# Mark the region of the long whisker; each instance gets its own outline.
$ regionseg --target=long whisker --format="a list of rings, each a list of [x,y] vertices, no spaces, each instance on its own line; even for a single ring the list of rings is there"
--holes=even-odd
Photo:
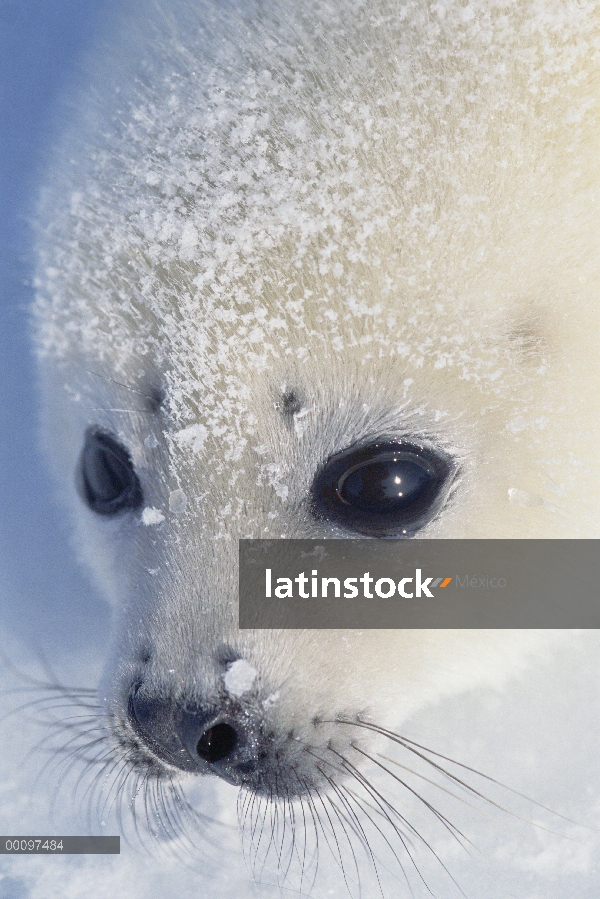
[[[560,834],[505,807],[424,754],[429,753],[468,770],[483,777],[515,794],[537,806],[577,826],[578,822],[554,812],[527,796],[491,778],[452,759],[430,750],[378,725],[362,721],[353,721],[340,718],[329,723],[348,725],[366,729],[381,734],[421,759],[433,768],[473,795],[512,817],[538,829],[574,842],[580,842],[575,838]]]
[[[399,783],[409,792],[417,798],[437,818],[453,837],[460,843],[459,837],[471,845],[470,842],[462,832],[457,828],[427,800],[422,796],[404,780],[392,772],[376,759],[357,746],[353,744],[353,748],[382,769]]]
[[[350,818],[349,823],[353,830],[357,835],[362,845],[366,848],[377,879],[378,887],[382,897],[384,897],[384,893],[380,878],[377,862],[369,841],[361,822],[343,793],[331,778],[326,775],[324,776],[332,789],[338,797]]]
[[[373,797],[377,797],[394,815],[398,816],[402,822],[426,847],[435,858],[463,896],[465,896],[464,892],[438,854],[429,842],[368,780],[349,760],[345,759],[344,763],[357,779]],[[450,832],[462,847],[462,844],[454,832],[451,824],[436,809],[415,793],[416,797],[421,799],[433,814],[447,826]],[[418,875],[429,892],[431,891],[413,857],[409,852],[409,856]],[[358,748],[353,746],[354,750]]]
[[[509,792],[522,798],[541,809],[574,825],[584,827],[587,829],[598,832],[598,828],[594,828],[583,824],[559,813],[527,795],[474,768],[426,747],[406,737],[399,737],[405,744],[416,747],[436,757],[449,762],[494,784]],[[485,796],[486,801],[491,801]],[[508,811],[500,806],[503,811]]]
[[[351,829],[356,835],[360,843],[365,849],[370,858],[372,864],[377,878],[380,891],[383,896],[383,891],[381,885],[376,861],[366,834],[360,822],[344,797],[340,794],[339,789],[333,778],[325,773],[319,765],[318,770],[339,798],[347,814],[343,816]],[[321,764],[326,764],[333,768],[337,774],[339,766],[334,765],[328,760],[322,758],[313,750],[307,748],[307,752],[317,758]],[[360,886],[360,871],[357,860],[355,859],[358,881]],[[331,803],[338,817],[341,813],[335,804]],[[344,762],[345,760],[329,746],[328,748]],[[352,849],[354,855],[353,846]]]
[[[392,853],[402,873],[405,883],[412,895],[414,894],[404,865],[398,853],[388,838],[384,831],[370,813],[371,811],[378,815],[383,817],[390,825],[398,837],[408,855],[409,853],[407,844],[408,838],[402,832],[399,827],[392,819],[383,806],[379,807],[373,805],[348,788],[339,786],[338,789],[343,791],[347,797],[357,805],[365,815],[383,839]]]

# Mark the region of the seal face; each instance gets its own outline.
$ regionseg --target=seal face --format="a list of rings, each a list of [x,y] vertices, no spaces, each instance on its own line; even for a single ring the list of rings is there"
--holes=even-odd
[[[455,632],[241,632],[237,616],[237,540],[244,537],[558,538],[599,536],[599,306],[600,19],[596,2],[568,7],[558,1],[394,3],[384,0],[204,2],[169,1],[133,17],[101,62],[98,86],[79,101],[80,112],[57,149],[40,207],[35,325],[42,384],[44,431],[58,481],[75,521],[78,546],[118,614],[102,692],[106,740],[126,770],[164,784],[183,773],[214,774],[262,799],[304,800],[304,812],[321,822],[319,795],[335,803],[338,823],[368,818],[379,797],[361,779],[379,738],[400,746],[397,728],[414,710],[444,694],[485,683],[502,684],[540,635]],[[402,828],[383,814],[374,820],[402,842]],[[362,798],[342,791],[349,780]]]

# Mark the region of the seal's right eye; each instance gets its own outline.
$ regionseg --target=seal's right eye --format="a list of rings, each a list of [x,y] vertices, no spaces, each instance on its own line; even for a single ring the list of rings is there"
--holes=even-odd
[[[87,431],[77,470],[77,485],[79,493],[92,511],[102,515],[113,515],[119,512],[138,508],[143,502],[142,490],[129,453],[111,434],[93,427]]]

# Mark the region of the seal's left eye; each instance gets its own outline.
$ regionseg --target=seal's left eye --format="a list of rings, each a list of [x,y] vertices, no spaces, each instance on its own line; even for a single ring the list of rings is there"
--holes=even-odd
[[[113,515],[119,512],[138,508],[143,502],[142,490],[129,453],[126,448],[108,433],[99,429],[93,428],[87,431],[77,471],[77,486],[80,494],[92,511],[104,515]]]
[[[354,446],[330,458],[317,475],[312,486],[312,508],[316,517],[329,520],[349,530],[372,537],[400,537],[411,536],[433,519],[447,498],[456,470],[452,460],[442,451],[412,442],[379,440],[373,443]]]

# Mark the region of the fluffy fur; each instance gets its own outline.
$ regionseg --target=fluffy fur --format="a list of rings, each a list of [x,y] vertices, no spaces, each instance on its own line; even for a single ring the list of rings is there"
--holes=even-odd
[[[543,640],[541,635],[456,632],[240,633],[236,627],[238,537],[348,536],[311,516],[308,495],[314,474],[329,456],[358,441],[383,435],[433,441],[460,462],[461,476],[444,510],[419,535],[427,537],[598,537],[599,304],[599,8],[595,2],[393,2],[370,0],[171,3],[157,4],[142,26],[134,14],[96,66],[94,101],[85,100],[54,157],[40,214],[35,334],[41,364],[45,434],[58,480],[75,516],[78,547],[119,612],[103,693],[109,739],[126,764],[146,765],[159,777],[163,769],[136,745],[127,722],[127,698],[135,681],[177,701],[219,701],[227,664],[241,657],[259,672],[248,702],[281,747],[291,815],[290,771],[329,794],[349,777],[339,758],[361,771],[375,733],[331,724],[340,718],[398,727],[410,712],[436,696],[482,683],[501,684]],[[145,512],[106,521],[84,508],[72,485],[85,430],[92,425],[114,433],[130,451],[144,491]]]

